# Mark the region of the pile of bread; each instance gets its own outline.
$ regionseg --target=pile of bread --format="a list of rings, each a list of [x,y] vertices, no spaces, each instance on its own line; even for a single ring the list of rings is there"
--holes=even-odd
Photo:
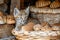
[[[13,15],[5,15],[1,10],[0,13],[0,24],[15,24],[15,20]]]
[[[59,8],[60,6],[60,1],[58,0],[56,0],[52,2],[49,0],[38,0],[36,3],[36,7],[46,7],[50,8],[48,7],[53,8]]]
[[[15,40],[15,37],[14,36],[10,36],[10,37],[0,39],[1,40]]]

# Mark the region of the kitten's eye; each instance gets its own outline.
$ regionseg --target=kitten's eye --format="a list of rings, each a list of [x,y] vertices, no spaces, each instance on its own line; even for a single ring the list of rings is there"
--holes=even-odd
[[[25,22],[25,20],[22,21]]]

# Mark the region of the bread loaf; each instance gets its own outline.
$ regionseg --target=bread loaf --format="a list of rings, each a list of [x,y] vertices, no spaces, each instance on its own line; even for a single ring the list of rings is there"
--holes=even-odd
[[[40,0],[36,2],[36,7],[45,7],[49,6],[51,2],[50,1]]]
[[[0,11],[0,24],[5,24],[6,22],[6,16],[2,13],[4,12]]]
[[[13,15],[7,15],[7,24],[15,24],[15,19]]]
[[[55,1],[50,4],[50,8],[59,8],[60,6],[60,2],[55,0]]]

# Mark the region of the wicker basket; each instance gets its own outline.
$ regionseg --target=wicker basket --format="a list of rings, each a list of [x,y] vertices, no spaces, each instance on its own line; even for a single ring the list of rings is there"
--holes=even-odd
[[[32,17],[38,19],[41,23],[46,21],[47,22],[50,24],[59,23],[60,21],[60,10],[59,12],[60,9],[56,9],[44,8],[40,8],[30,7],[31,15]]]
[[[11,30],[15,27],[13,25],[3,24],[5,25],[0,25],[0,38],[5,38],[11,36],[12,36]]]
[[[16,39],[21,40],[60,40],[60,35],[52,36],[45,36],[35,35],[37,36],[28,35],[21,33],[20,32],[20,31],[13,30],[12,32],[16,37]]]
[[[19,40],[56,40],[60,40],[60,38],[59,38],[56,37],[59,37],[57,36],[51,37],[47,36],[49,37],[41,37],[37,38],[31,37],[30,38],[27,36],[17,36],[16,38]],[[57,38],[57,39],[54,39],[56,38]]]
[[[0,40],[16,40],[14,36],[10,36],[6,38],[1,38]]]

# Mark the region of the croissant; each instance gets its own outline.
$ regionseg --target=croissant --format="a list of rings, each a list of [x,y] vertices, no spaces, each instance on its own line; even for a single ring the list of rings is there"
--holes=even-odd
[[[60,2],[58,0],[56,1],[55,1],[50,4],[50,8],[59,8],[60,6]]]
[[[13,15],[7,15],[7,24],[15,24],[15,20]]]
[[[2,13],[4,12],[0,11],[0,24],[5,24],[6,22],[6,16]]]
[[[50,1],[46,1],[40,0],[42,1],[37,1],[36,3],[36,7],[45,7],[49,6],[51,2]]]

